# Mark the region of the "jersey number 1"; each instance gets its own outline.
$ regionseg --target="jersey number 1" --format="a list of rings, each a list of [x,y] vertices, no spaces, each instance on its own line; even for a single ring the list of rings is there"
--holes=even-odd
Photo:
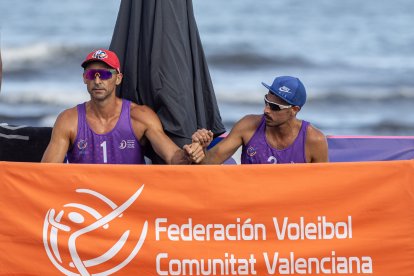
[[[103,148],[103,162],[106,163],[107,163],[107,152],[106,141],[105,141],[99,145]]]

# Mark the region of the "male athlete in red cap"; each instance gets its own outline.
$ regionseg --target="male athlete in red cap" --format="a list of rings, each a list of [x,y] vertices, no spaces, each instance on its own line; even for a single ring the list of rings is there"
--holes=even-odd
[[[88,54],[82,65],[84,69],[83,80],[90,95],[90,101],[64,111],[59,115],[53,129],[51,140],[42,158],[42,162],[63,162],[66,155],[69,163],[100,163],[123,164],[144,164],[143,145],[150,143],[157,154],[168,164],[180,164],[199,163],[205,157],[202,148],[198,143],[186,145],[181,149],[176,146],[163,131],[162,125],[157,115],[148,106],[138,105],[127,100],[116,97],[116,87],[121,83],[123,76],[120,70],[120,65],[118,57],[114,52],[104,49],[99,49]]]

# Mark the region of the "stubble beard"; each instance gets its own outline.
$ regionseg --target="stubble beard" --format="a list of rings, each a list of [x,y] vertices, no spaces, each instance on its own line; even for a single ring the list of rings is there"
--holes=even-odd
[[[92,100],[99,102],[102,102],[106,100],[110,97],[112,93],[107,91],[107,89],[99,87],[94,87],[89,93]],[[92,90],[94,89],[101,89],[105,91],[105,92],[101,93],[103,92],[96,93]]]

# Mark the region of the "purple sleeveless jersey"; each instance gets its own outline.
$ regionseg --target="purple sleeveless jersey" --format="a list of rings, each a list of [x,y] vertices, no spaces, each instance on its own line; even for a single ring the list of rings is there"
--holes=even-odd
[[[265,134],[265,130],[266,126],[265,122],[265,118],[263,115],[259,126],[250,140],[242,149],[241,160],[241,164],[266,164],[289,163],[306,163],[305,149],[306,133],[309,122],[303,121],[301,128],[294,142],[287,148],[280,150],[271,147],[267,142]]]
[[[126,100],[122,100],[122,108],[120,116],[114,128],[109,132],[105,134],[96,134],[89,126],[86,120],[86,107],[84,103],[77,106],[78,116],[78,126],[77,135],[73,145],[66,155],[69,163],[110,164],[144,164],[145,162],[141,146],[138,140],[134,135],[131,124],[130,111],[131,102]]]

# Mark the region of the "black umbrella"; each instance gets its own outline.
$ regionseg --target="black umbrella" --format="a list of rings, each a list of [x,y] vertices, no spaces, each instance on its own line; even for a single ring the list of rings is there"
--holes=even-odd
[[[211,129],[216,136],[225,132],[217,104],[212,83],[193,12],[192,0],[122,0],[110,47],[119,56],[125,79],[117,91],[119,96],[137,103],[150,106],[158,115],[168,136],[179,146],[190,143],[192,133],[199,128]]]

